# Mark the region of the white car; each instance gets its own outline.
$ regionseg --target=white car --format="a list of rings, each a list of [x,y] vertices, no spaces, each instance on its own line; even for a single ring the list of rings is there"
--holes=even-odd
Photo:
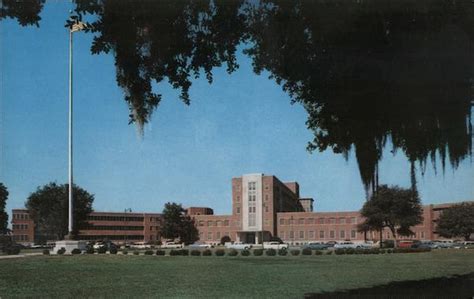
[[[347,249],[351,248],[353,249],[360,248],[364,248],[361,245],[353,243],[354,242],[347,241],[343,241],[345,242],[340,242],[334,245],[334,249]]]
[[[160,246],[161,249],[177,249],[182,248],[184,247],[183,243],[171,242],[167,242]]]
[[[234,243],[226,243],[225,247],[229,249],[246,250],[247,250],[251,249],[253,245],[251,244],[244,243],[240,242],[236,242]]]
[[[276,242],[275,241],[273,242],[264,242],[263,244],[263,248],[266,249],[273,249],[277,250],[284,249],[288,249],[289,247],[289,245],[288,244]]]
[[[195,244],[191,244],[190,243],[189,248],[195,249],[208,248],[213,248],[213,245],[205,243],[193,243]]]

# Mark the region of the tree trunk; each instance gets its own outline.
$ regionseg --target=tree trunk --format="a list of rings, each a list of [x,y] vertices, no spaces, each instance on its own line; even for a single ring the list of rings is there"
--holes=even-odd
[[[383,236],[383,230],[382,228],[379,232],[379,236],[380,238],[379,243],[380,241],[379,247],[382,248]]]

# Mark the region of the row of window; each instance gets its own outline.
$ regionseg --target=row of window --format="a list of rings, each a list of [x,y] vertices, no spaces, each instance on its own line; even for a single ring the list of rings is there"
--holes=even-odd
[[[337,232],[334,230],[330,230],[329,232],[321,230],[322,231],[297,231],[299,232],[291,231],[282,231],[279,236],[283,239],[294,239],[296,238],[304,240],[309,239],[309,240],[316,239],[325,239],[327,238],[332,239],[336,238],[343,239],[355,239],[357,236],[357,231],[353,230],[346,232],[345,230],[341,230]],[[337,238],[336,236],[337,233]]]
[[[313,218],[301,218],[295,219],[291,218],[287,219],[283,218],[280,218],[279,223],[281,225],[291,225],[296,224],[300,225],[309,224],[356,224],[357,222],[357,218],[355,217],[337,217],[339,218],[334,217],[326,218],[322,217],[317,219]]]
[[[13,240],[16,241],[29,241],[29,239],[28,235],[13,235]]]
[[[230,221],[228,220],[222,220],[224,221],[218,220],[214,221],[210,220],[206,222],[207,221],[202,220],[198,222],[198,226],[209,226],[207,227],[214,226],[228,226],[230,225]]]
[[[98,225],[90,225],[92,226],[87,226],[83,229],[86,230],[119,230],[140,231],[144,229],[144,226],[116,226]]]
[[[13,219],[23,220],[27,220],[30,219],[29,214],[23,213],[22,214],[14,213],[13,215]]]
[[[12,227],[13,230],[27,230],[28,228],[28,224],[13,224]]]
[[[205,236],[203,232],[199,232],[200,240],[204,240],[204,237],[206,237],[208,241],[209,240],[219,240],[224,236],[230,236],[229,232],[224,232],[222,235],[221,232],[217,232],[216,231],[215,236],[213,232],[209,232],[208,231],[207,236]]]
[[[80,239],[83,240],[116,240],[120,241],[127,240],[140,241],[144,240],[144,236],[142,235],[80,235]]]
[[[142,222],[144,221],[144,217],[128,216],[115,216],[95,215],[89,215],[88,217],[87,215],[87,220],[94,221],[138,221]],[[152,218],[154,217],[149,217]]]

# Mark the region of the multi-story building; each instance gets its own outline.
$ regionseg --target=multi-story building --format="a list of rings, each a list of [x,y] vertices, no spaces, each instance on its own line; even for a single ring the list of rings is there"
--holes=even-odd
[[[213,210],[207,207],[191,207],[187,209],[187,214],[194,218],[197,227],[199,231],[200,241],[210,243],[219,243],[223,236],[229,236],[232,240],[250,243],[260,243],[277,237],[288,243],[297,244],[306,243],[312,241],[323,241],[364,240],[364,234],[357,231],[357,226],[364,221],[358,211],[336,212],[313,212],[313,198],[301,198],[298,182],[282,182],[276,177],[272,175],[256,174],[249,174],[232,179],[232,213],[228,215],[214,215]],[[92,212],[87,219],[88,225],[80,229],[79,238],[86,240],[111,240],[117,243],[130,242],[153,242],[161,239],[162,215],[155,213],[138,213]],[[442,210],[448,208],[453,204],[441,204],[423,206],[423,223],[412,228],[414,235],[410,237],[414,239],[431,240],[441,238],[436,232],[436,222]],[[12,221],[14,238],[19,242],[30,243],[35,239],[34,224],[25,209],[14,209]],[[369,231],[367,238],[376,240],[379,238],[379,233]],[[391,233],[387,230],[383,232],[383,239],[392,239]]]

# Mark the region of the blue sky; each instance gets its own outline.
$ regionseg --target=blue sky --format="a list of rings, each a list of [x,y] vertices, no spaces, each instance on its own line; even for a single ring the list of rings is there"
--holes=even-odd
[[[328,152],[310,154],[305,149],[312,136],[305,126],[306,112],[300,105],[290,105],[290,97],[264,73],[258,76],[253,73],[250,59],[239,53],[240,69],[229,76],[222,67],[214,70],[214,82],[210,86],[205,79],[194,80],[190,91],[191,105],[186,107],[178,98],[179,93],[164,82],[157,87],[164,99],[145,129],[144,138],[140,137],[135,126],[128,124],[128,110],[121,90],[117,87],[112,55],[90,55],[91,36],[84,33],[77,33],[74,46],[75,79],[75,183],[95,194],[94,209],[101,211],[123,211],[126,207],[136,211],[161,211],[165,202],[174,201],[187,206],[210,206],[217,213],[231,213],[231,178],[247,173],[261,172],[275,175],[284,181],[299,181],[302,196],[315,197],[315,208],[319,211],[357,210],[362,206],[365,196],[354,156],[346,162],[342,156]],[[67,181],[68,33],[64,25],[71,4],[54,2],[47,3],[43,12],[40,27],[21,27],[14,21],[8,20],[0,22],[0,61],[1,65],[0,108],[0,180],[8,187],[10,194],[6,210],[23,207],[28,195],[38,187],[52,181],[63,184]],[[474,169],[471,160],[466,159],[455,172],[448,165],[444,176],[440,170],[437,176],[429,165],[423,178],[419,175],[419,190],[424,204],[460,201],[474,199]],[[401,152],[393,156],[388,149],[380,166],[380,183],[409,186],[409,165]]]

